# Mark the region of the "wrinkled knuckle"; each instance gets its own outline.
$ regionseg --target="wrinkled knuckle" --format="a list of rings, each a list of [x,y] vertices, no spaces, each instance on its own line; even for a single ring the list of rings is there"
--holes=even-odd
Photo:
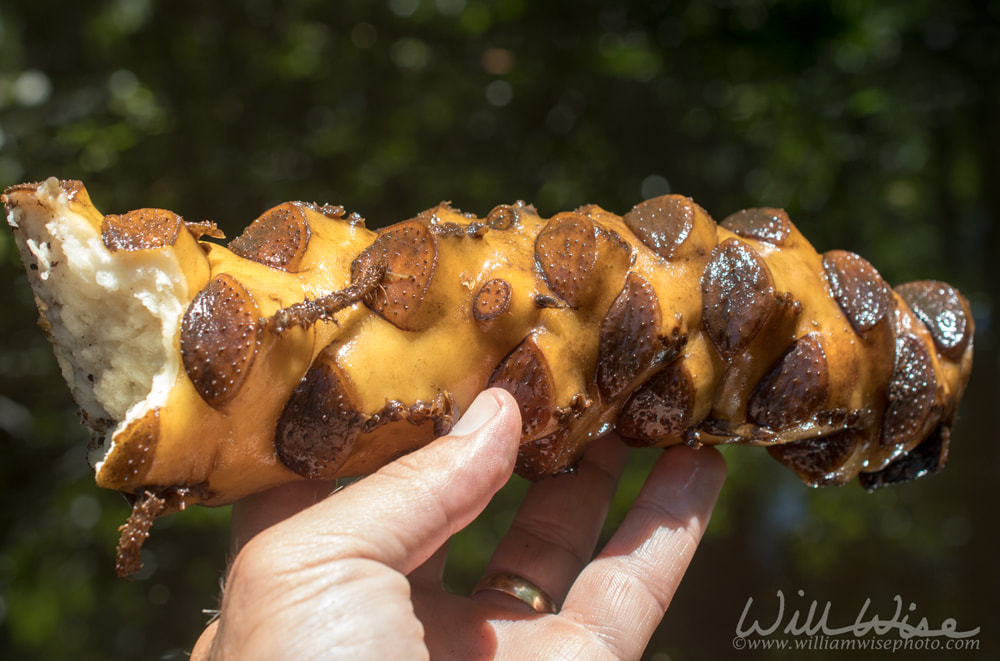
[[[437,527],[446,528],[452,532],[456,531],[451,510],[444,501],[441,487],[434,478],[435,474],[428,474],[427,469],[408,457],[404,456],[394,462],[393,469],[389,474],[392,479],[399,482],[402,490],[411,494],[415,503],[419,503],[421,514],[429,513],[437,523]]]
[[[588,458],[585,456],[582,462],[581,471],[585,468],[590,471],[596,474],[597,479],[605,486],[612,488],[618,484],[620,471],[611,467],[603,461]]]
[[[438,492],[430,478],[427,469],[414,455],[404,455],[396,460],[388,472],[388,476],[404,485],[407,490],[420,492],[429,495],[434,495]]]
[[[569,626],[555,630],[556,634],[550,637],[545,643],[544,658],[562,661],[621,661],[630,657],[620,652],[617,640],[620,634],[616,631],[605,629],[594,624],[587,626],[573,623]]]
[[[668,504],[650,500],[641,500],[633,504],[632,509],[647,516],[661,527],[665,527],[673,533],[685,536],[696,540],[698,536],[693,529],[698,524],[690,514],[686,515],[674,509]]]
[[[646,593],[649,601],[657,610],[661,614],[666,611],[672,598],[675,586],[671,583],[657,579],[661,568],[655,563],[643,558],[637,558],[633,571],[633,578],[635,583],[640,590]]]
[[[266,599],[277,589],[275,579],[278,568],[267,548],[260,544],[247,543],[234,558],[226,573],[222,598],[223,605],[230,605],[235,601],[252,603]]]
[[[522,535],[538,541],[545,547],[553,548],[564,553],[574,561],[582,565],[586,564],[590,559],[589,549],[580,547],[574,540],[574,534],[558,522],[545,522],[528,519],[524,519],[514,522],[515,529]]]
[[[358,557],[343,559],[331,564],[327,570],[329,576],[333,582],[341,585],[363,583],[373,578],[385,570],[384,566],[372,560]]]
[[[311,557],[326,561],[330,561],[362,555],[369,551],[367,547],[373,543],[360,535],[337,531],[326,530],[317,532],[317,538],[310,544],[312,548],[307,551]]]
[[[247,542],[240,550],[233,560],[227,575],[227,584],[244,582],[252,578],[270,574],[275,566],[270,548],[263,537],[263,533]]]

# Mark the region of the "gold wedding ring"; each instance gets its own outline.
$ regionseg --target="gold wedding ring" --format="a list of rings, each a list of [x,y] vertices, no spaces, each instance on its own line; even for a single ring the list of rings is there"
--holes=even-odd
[[[506,572],[494,572],[483,577],[473,590],[473,594],[488,590],[498,591],[512,596],[526,604],[537,613],[546,614],[555,614],[558,610],[556,604],[548,594],[537,585],[520,576]]]

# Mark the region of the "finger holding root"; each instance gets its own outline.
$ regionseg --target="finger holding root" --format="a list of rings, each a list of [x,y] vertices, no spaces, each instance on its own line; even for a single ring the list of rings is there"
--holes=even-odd
[[[628,659],[638,658],[663,617],[706,529],[726,472],[721,454],[713,449],[699,451],[679,447],[669,449],[655,464],[636,501],[619,528],[595,559],[587,566],[572,586],[561,613],[593,632],[612,653],[613,658]]]
[[[739,444],[761,446],[810,485],[840,484],[856,478],[869,489],[920,477],[943,468],[961,395],[971,372],[973,321],[966,299],[944,282],[920,281],[891,288],[868,260],[847,251],[816,252],[781,209],[750,209],[716,222],[699,206],[684,196],[669,195],[642,202],[620,217],[593,204],[544,218],[528,204],[500,205],[482,219],[442,204],[375,233],[341,207],[290,201],[267,211],[227,245],[211,222],[192,223],[167,210],[145,209],[106,217],[95,208],[81,182],[52,180],[8,188],[2,199],[57,358],[95,440],[92,457],[98,484],[133,495],[136,509],[123,529],[118,571],[136,570],[139,550],[155,517],[195,504],[220,505],[293,481],[366,475],[446,433],[481,390],[499,386],[514,395],[522,418],[517,472],[532,480],[574,471],[590,441],[614,429],[632,446]]]

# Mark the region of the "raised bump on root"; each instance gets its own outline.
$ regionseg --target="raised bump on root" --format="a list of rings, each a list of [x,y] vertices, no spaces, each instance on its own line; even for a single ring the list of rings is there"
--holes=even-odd
[[[181,324],[180,351],[186,372],[202,398],[211,406],[218,407],[229,401],[244,383],[257,352],[259,342],[258,329],[255,321],[258,310],[253,298],[243,285],[227,273],[221,273],[210,281],[207,286],[198,293],[185,313]]]
[[[229,243],[229,249],[240,256],[277,269],[293,272],[297,271],[302,258],[306,251],[311,237],[311,228],[300,203],[289,202],[277,206],[263,213],[237,237]]]
[[[776,304],[773,279],[765,262],[748,244],[736,239],[727,239],[714,249],[701,281],[702,290],[703,322],[707,334],[723,359],[730,361],[746,350],[771,316]]]
[[[423,314],[426,307],[423,303],[437,268],[439,254],[438,236],[425,221],[411,220],[381,230],[374,242],[355,259],[351,266],[352,280],[359,280],[362,271],[371,269],[373,264],[385,263],[387,272],[399,274],[399,278],[393,281],[381,280],[382,287],[371,290],[364,300],[365,304],[380,316],[399,328],[405,330],[419,330],[431,322]]]
[[[823,255],[823,266],[835,298],[856,331],[860,334],[870,331],[889,314],[891,296],[889,288],[876,269],[865,259],[854,253],[841,250],[832,250]]]

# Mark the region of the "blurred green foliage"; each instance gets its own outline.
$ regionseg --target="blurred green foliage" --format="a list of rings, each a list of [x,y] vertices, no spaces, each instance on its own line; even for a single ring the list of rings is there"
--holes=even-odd
[[[819,249],[846,248],[866,255],[890,282],[932,277],[949,280],[970,297],[977,317],[977,365],[953,444],[951,465],[941,476],[869,495],[854,486],[810,491],[759,450],[729,450],[730,478],[706,541],[649,651],[650,659],[748,658],[729,645],[744,603],[803,590],[849,620],[867,597],[887,617],[898,593],[934,624],[953,616],[962,628],[981,627],[981,651],[961,658],[985,658],[997,645],[994,482],[1000,463],[995,422],[997,346],[993,315],[1000,288],[996,256],[1000,250],[1000,0],[801,1],[753,0],[634,0],[627,2],[495,0],[286,1],[103,0],[87,3],[37,0],[0,5],[0,187],[53,175],[84,180],[98,207],[110,213],[146,206],[170,207],[191,220],[214,219],[232,236],[265,209],[289,198],[338,203],[363,214],[372,228],[406,218],[442,200],[481,215],[498,203],[526,199],[547,215],[592,201],[620,213],[642,199],[670,191],[691,195],[717,218],[747,206],[782,206]],[[0,330],[0,656],[6,659],[185,658],[216,599],[226,551],[226,511],[199,509],[160,521],[146,551],[147,568],[132,582],[113,578],[115,529],[128,513],[121,496],[96,490],[85,461],[86,438],[43,335],[8,232],[0,231]],[[448,581],[455,590],[470,589],[526,486],[516,478],[475,525],[453,541]],[[620,521],[655,454],[636,452],[607,526]],[[941,658],[941,652],[911,653],[909,658]]]

